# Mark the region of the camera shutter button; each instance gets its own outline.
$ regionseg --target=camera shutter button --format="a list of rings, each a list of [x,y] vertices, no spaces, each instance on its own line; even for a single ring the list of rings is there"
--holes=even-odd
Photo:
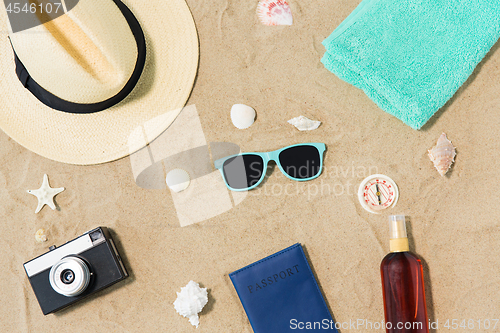
[[[56,249],[56,245],[53,245],[49,247],[49,251],[53,251],[52,250]]]

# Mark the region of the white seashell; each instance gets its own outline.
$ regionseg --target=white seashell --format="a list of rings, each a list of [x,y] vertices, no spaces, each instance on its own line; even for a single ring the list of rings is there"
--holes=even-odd
[[[40,243],[46,242],[47,240],[47,236],[45,235],[45,231],[44,229],[40,229],[36,232],[35,237],[36,241]]]
[[[261,0],[257,7],[257,11],[260,21],[265,25],[271,26],[280,25],[293,25],[293,20],[292,13],[289,5],[286,0]]]
[[[177,193],[182,191],[188,188],[190,184],[190,177],[188,173],[184,170],[182,169],[173,169],[167,174],[166,179],[167,186],[173,191]]]
[[[177,298],[173,304],[176,311],[181,315],[189,319],[191,324],[197,327],[199,326],[199,320],[198,313],[202,311],[203,307],[207,304],[208,300],[208,294],[206,288],[200,288],[198,283],[191,281],[186,285],[187,286],[182,288],[180,293],[177,292]]]
[[[428,151],[428,155],[437,170],[441,176],[445,175],[454,161],[456,155],[456,151],[453,145],[450,140],[448,140],[444,132],[439,138],[435,147]]]
[[[231,119],[235,127],[239,129],[245,129],[249,127],[253,124],[255,120],[256,114],[255,110],[251,107],[243,104],[234,104],[231,109]]]
[[[311,130],[315,130],[316,129],[320,126],[321,122],[319,121],[315,121],[307,118],[303,116],[299,116],[288,121],[288,123],[295,126],[295,127],[301,131]]]

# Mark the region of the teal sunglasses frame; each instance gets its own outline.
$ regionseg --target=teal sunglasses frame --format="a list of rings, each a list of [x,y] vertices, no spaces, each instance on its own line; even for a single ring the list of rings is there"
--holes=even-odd
[[[285,147],[274,151],[268,152],[249,152],[231,155],[217,160],[214,163],[215,168],[221,172],[222,176],[227,188],[233,191],[247,191],[252,189],[258,186],[262,182],[265,177],[268,164],[269,161],[274,161],[277,165],[281,172],[288,178],[295,181],[308,181],[316,178],[320,176],[322,172],[323,164],[323,156],[327,146],[323,143],[302,143]],[[252,186],[247,188],[237,189],[230,187],[225,177],[223,167],[225,162],[229,159],[239,156],[243,156],[246,155],[256,155],[260,156],[263,160],[264,165],[262,175],[258,181]],[[283,150],[300,146],[311,146],[317,149],[319,153],[320,157],[320,167],[317,174],[315,176],[307,178],[296,178],[292,177],[285,172],[279,160],[279,155]]]

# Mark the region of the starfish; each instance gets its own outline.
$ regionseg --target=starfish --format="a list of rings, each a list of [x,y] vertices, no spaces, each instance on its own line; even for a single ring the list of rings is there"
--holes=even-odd
[[[38,205],[36,209],[35,213],[37,213],[42,209],[44,205],[47,205],[53,210],[57,209],[54,203],[54,196],[60,193],[66,189],[64,187],[60,188],[51,188],[48,182],[48,177],[45,173],[43,180],[42,186],[37,190],[28,190],[27,192],[37,197],[38,199]]]

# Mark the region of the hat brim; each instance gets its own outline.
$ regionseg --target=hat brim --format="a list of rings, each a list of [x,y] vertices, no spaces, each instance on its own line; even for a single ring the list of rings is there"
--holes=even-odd
[[[145,67],[140,79],[133,91],[120,103],[106,110],[90,114],[72,114],[54,110],[44,105],[21,85],[15,73],[14,56],[8,38],[8,23],[5,11],[0,11],[0,66],[2,77],[0,84],[1,97],[0,128],[13,139],[26,148],[49,159],[70,164],[88,165],[109,162],[126,156],[143,146],[130,145],[130,137],[142,126],[147,123],[147,137],[150,142],[168,128],[187,101],[191,92],[198,68],[199,48],[197,32],[190,10],[184,0],[171,0],[159,3],[137,0],[121,0],[133,13],[140,23],[146,37],[147,55]],[[155,123],[155,118],[161,120]],[[168,113],[168,117],[161,116]]]

